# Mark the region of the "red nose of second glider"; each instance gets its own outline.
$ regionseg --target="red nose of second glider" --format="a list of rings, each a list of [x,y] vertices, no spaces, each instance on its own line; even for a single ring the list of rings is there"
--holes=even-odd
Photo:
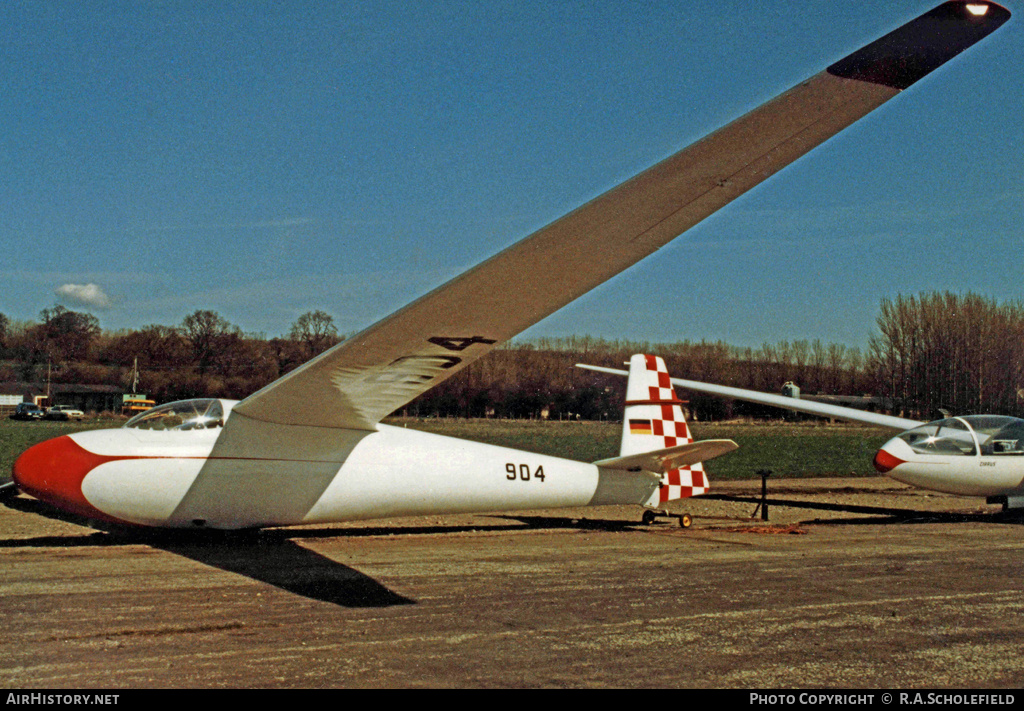
[[[873,461],[874,467],[879,473],[886,474],[899,465],[905,463],[904,460],[898,458],[891,454],[882,447],[876,454]]]
[[[61,436],[32,446],[17,458],[12,469],[12,478],[20,490],[36,498],[73,513],[92,518],[111,519],[91,505],[82,492],[82,481],[91,470],[109,459],[89,452],[76,443],[71,437]]]

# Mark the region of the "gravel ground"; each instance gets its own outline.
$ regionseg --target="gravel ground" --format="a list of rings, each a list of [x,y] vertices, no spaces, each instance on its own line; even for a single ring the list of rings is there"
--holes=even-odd
[[[695,518],[686,530],[674,518],[640,526],[638,508],[624,507],[389,520],[216,536],[101,531],[52,516],[27,496],[7,500],[0,511],[0,684],[8,688],[581,687],[844,688],[1014,688],[1024,683],[1023,526],[976,500],[929,494],[880,478],[861,479],[769,481],[769,522],[752,517],[756,502],[700,498],[671,507]],[[715,496],[757,497],[759,481],[716,486]]]

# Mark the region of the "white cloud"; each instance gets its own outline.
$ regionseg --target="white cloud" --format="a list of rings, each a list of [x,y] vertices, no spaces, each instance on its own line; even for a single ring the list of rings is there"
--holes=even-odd
[[[111,300],[98,285],[90,283],[88,284],[64,284],[55,290],[56,295],[60,298],[77,305],[101,309],[105,309],[111,307]]]

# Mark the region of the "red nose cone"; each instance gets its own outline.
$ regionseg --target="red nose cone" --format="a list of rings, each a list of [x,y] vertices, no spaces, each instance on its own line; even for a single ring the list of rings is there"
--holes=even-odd
[[[880,449],[876,454],[873,461],[874,467],[878,472],[883,474],[887,473],[899,465],[906,462],[892,455],[884,449]]]
[[[66,435],[37,444],[28,449],[15,461],[12,471],[13,480],[22,491],[36,498],[47,502],[67,511],[87,517],[113,520],[89,504],[82,492],[81,484],[86,475],[97,466],[112,459],[88,452]]]

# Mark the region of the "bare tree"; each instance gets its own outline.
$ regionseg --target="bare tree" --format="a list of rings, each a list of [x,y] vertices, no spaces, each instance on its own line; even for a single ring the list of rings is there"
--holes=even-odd
[[[307,359],[319,354],[339,342],[338,331],[332,316],[321,310],[317,310],[301,314],[290,329],[289,338],[302,346]]]
[[[89,350],[93,341],[100,332],[98,319],[93,315],[69,310],[59,304],[50,309],[44,309],[40,314],[41,323],[36,327],[34,335],[45,356],[56,362],[69,362],[85,360],[89,355]]]
[[[229,350],[237,340],[241,340],[241,331],[215,312],[208,310],[198,310],[185,317],[180,330],[191,346],[193,354],[193,361],[201,374],[205,374],[209,369],[217,364],[220,354]]]

